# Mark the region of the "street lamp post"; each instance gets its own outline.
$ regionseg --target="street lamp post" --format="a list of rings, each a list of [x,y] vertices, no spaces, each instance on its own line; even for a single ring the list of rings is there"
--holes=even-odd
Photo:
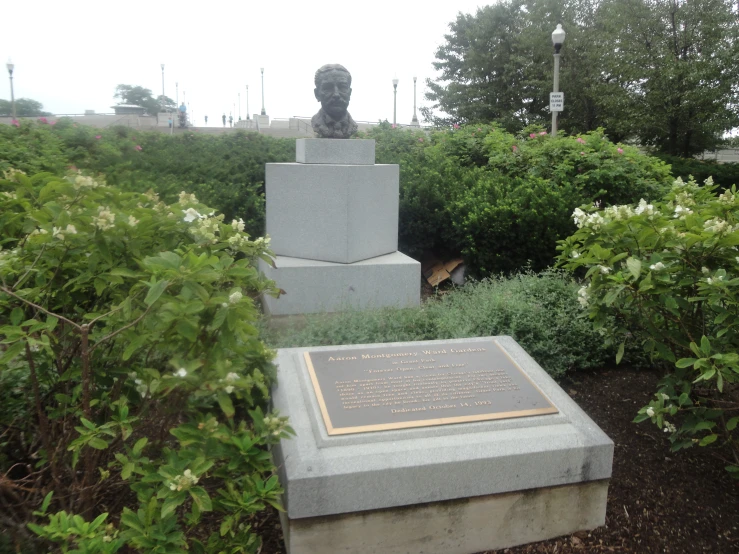
[[[250,86],[246,85],[246,102],[247,120],[250,120],[249,101],[249,87]]]
[[[161,65],[162,77],[162,95],[164,98],[165,94],[165,83],[164,74],[165,64],[162,63]]]
[[[393,120],[393,125],[397,125],[396,119],[397,97],[397,86],[399,81],[397,77],[394,77],[392,80],[394,91],[394,99]]]
[[[9,74],[11,94],[11,115],[13,120],[17,119],[16,118],[16,107],[14,97],[13,77],[14,65],[10,59],[9,59],[6,65]]]
[[[261,74],[262,95],[262,102],[261,115],[266,115],[266,112],[264,102],[264,68],[260,68]]]
[[[419,126],[419,123],[416,112],[416,85],[417,77],[413,76],[414,90],[414,100],[413,117],[411,123],[412,126]]]
[[[552,41],[554,48],[554,73],[553,92],[559,92],[559,76],[560,54],[560,50],[565,38],[565,32],[562,28],[562,24],[558,24],[555,30],[552,34]],[[556,136],[558,130],[557,127],[557,123],[558,111],[552,111],[552,135]]]
[[[241,121],[241,107],[240,92],[238,92],[238,107],[239,105],[238,114],[238,120]]]

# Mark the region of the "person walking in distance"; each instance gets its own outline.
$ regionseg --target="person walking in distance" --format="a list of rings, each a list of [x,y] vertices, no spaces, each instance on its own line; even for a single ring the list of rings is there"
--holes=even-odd
[[[208,117],[206,114],[204,117],[205,124],[207,125],[208,121]]]
[[[229,115],[229,127],[233,127],[233,116],[231,115]]]
[[[226,121],[226,117],[225,112],[222,116],[223,126],[225,129]]]

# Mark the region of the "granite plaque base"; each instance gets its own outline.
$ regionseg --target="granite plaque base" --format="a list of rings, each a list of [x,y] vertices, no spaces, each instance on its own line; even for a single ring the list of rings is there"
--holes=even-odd
[[[277,299],[266,295],[262,297],[265,309],[270,315],[284,315],[335,312],[356,309],[370,309],[386,307],[409,307],[418,306],[420,302],[420,263],[399,252],[349,264],[325,262],[307,259],[276,256],[274,268],[260,259],[259,268],[268,278],[273,279],[286,294]]]
[[[271,238],[271,250],[278,255],[341,263],[350,263],[395,252],[398,248],[399,165],[355,165],[282,163],[266,165],[266,230]]]
[[[369,552],[400,553],[418,552],[467,554],[541,540],[604,524],[607,484],[612,470],[613,443],[510,336],[486,338],[360,346],[278,349],[278,384],[273,390],[274,408],[288,417],[298,436],[276,445],[273,452],[285,492],[284,532],[290,554],[324,554],[329,543],[332,551],[357,554]],[[492,343],[503,349],[558,411],[534,416],[341,435],[329,435],[306,363],[305,353],[363,349],[368,356],[395,347],[432,349],[436,344],[488,348]]]

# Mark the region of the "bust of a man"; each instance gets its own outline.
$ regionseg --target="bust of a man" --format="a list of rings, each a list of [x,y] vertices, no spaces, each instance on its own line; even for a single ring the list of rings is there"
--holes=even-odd
[[[318,69],[315,75],[315,96],[322,106],[318,113],[313,116],[311,122],[314,131],[320,138],[350,138],[357,130],[357,124],[351,117],[347,110],[352,91],[351,86],[351,76],[347,69],[338,64],[327,64]]]

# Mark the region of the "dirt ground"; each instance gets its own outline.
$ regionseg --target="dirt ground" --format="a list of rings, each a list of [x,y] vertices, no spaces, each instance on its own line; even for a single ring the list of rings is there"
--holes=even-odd
[[[649,423],[635,424],[631,422],[638,409],[645,404],[655,390],[658,377],[655,373],[619,368],[584,374],[575,374],[572,380],[562,383],[564,389],[614,441],[615,449],[612,478],[610,482],[606,525],[595,530],[499,551],[494,554],[551,554],[616,552],[621,553],[689,553],[738,554],[739,548],[739,482],[731,480],[724,470],[725,463],[716,456],[714,450],[697,447],[671,454],[665,434]],[[255,522],[264,540],[262,554],[285,554],[277,513],[270,513],[265,520]]]

